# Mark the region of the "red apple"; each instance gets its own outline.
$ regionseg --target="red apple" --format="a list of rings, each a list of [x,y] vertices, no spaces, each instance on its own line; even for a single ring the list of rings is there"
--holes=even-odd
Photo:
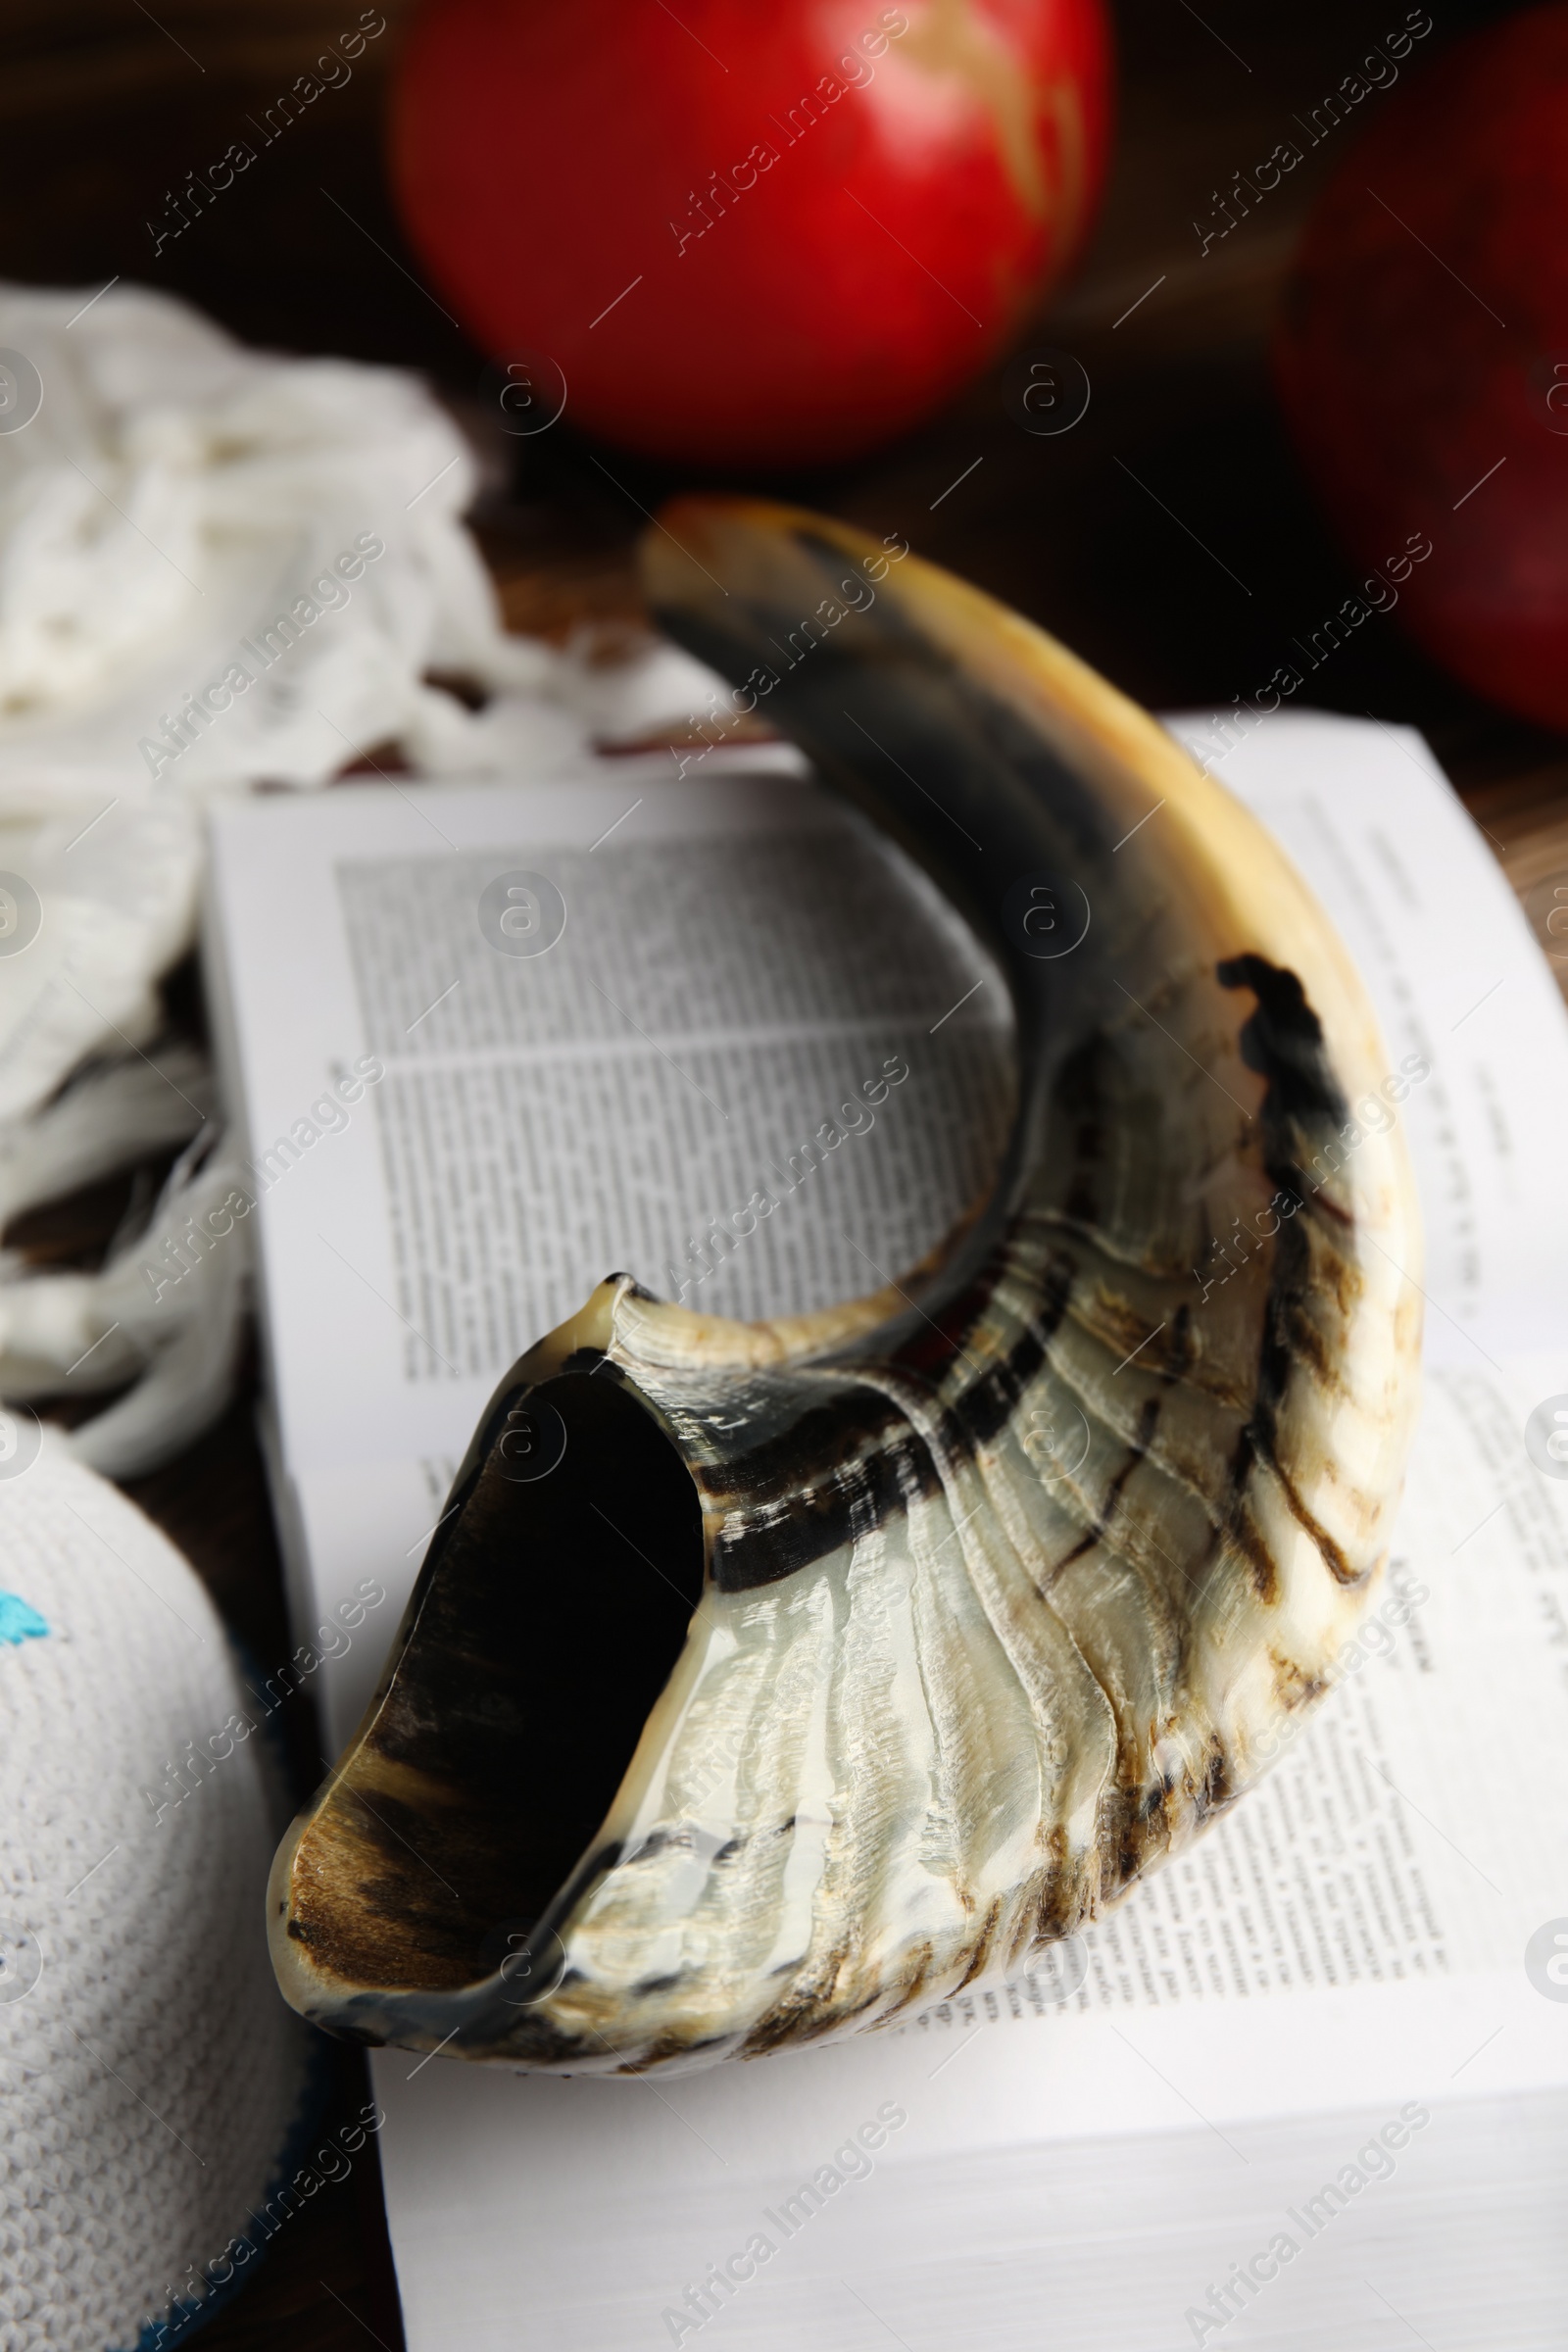
[[[395,89],[391,126],[392,175],[409,234],[436,285],[490,353],[542,352],[565,374],[567,416],[583,428],[669,460],[771,466],[845,457],[898,434],[987,367],[1081,242],[1103,176],[1109,110],[1109,47],[1101,0],[431,0],[411,27]]]
[[[1318,204],[1295,271],[1276,347],[1277,383],[1296,441],[1344,543],[1368,567],[1398,554],[1411,534],[1429,535],[1433,552],[1401,583],[1398,614],[1419,645],[1473,688],[1529,718],[1568,729],[1568,4],[1523,11],[1447,49],[1411,86],[1392,94]]]

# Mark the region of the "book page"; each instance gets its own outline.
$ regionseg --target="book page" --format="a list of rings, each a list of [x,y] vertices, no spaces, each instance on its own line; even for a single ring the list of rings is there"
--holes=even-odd
[[[912,1264],[986,1187],[1007,1131],[1012,1094],[1008,1032],[997,981],[926,889],[858,826],[797,786],[797,827],[609,841],[593,852],[528,837],[530,810],[497,800],[491,822],[517,830],[482,854],[338,859],[335,872],[365,1037],[387,1070],[374,1100],[403,1316],[403,1378],[438,1382],[452,1370],[497,1378],[534,1339],[578,1308],[595,1280],[623,1267],[662,1296],[747,1319],[832,1303]],[[546,868],[568,912],[560,940],[537,956],[499,955],[474,913],[494,876],[531,858]],[[874,1080],[884,1097],[878,1108],[855,1100]],[[762,1217],[742,1214],[760,1195],[773,1203]]]
[[[1416,740],[1328,719],[1291,719],[1219,767],[1279,829],[1363,963],[1393,1060],[1419,1051],[1433,1072],[1403,1107],[1427,1217],[1434,1376],[1388,1586],[1339,1687],[1259,1790],[1034,1978],[976,1990],[862,2043],[668,2083],[554,2082],[381,2053],[375,2063],[391,2221],[415,2352],[462,2337],[476,2347],[663,2343],[667,2297],[728,2247],[708,2226],[789,2192],[793,2176],[892,2099],[910,2119],[878,2170],[901,2205],[919,2167],[1099,2134],[1227,2133],[1239,2119],[1568,2082],[1566,2020],[1524,1972],[1527,1940],[1568,1903],[1568,1852],[1550,1792],[1568,1723],[1565,1494],[1528,1456],[1524,1421],[1568,1386],[1568,1361],[1505,1371],[1500,1328],[1528,1329],[1537,1287],[1564,1296],[1552,1189],[1568,1097],[1568,1031],[1500,877]],[[729,1313],[758,1314],[869,1288],[935,1240],[984,1180],[1007,1121],[1009,1036],[994,976],[918,880],[788,771],[698,784],[626,760],[549,787],[362,789],[224,810],[216,818],[210,957],[228,1082],[268,1179],[258,1200],[275,1474],[300,1633],[368,1576],[388,1597],[319,1681],[334,1746],[363,1707],[473,1422],[503,1367],[616,1266]],[[714,2322],[715,2338],[858,2349],[878,2331],[841,2299],[825,2316],[782,2269]],[[514,871],[559,878],[566,925],[543,955],[508,958],[478,927],[482,893]],[[827,2264],[918,2255],[880,2189],[846,2201],[810,2241]],[[865,1074],[891,1058],[908,1066],[876,1117],[791,1185],[793,1157]],[[712,1239],[761,1182],[781,1210],[734,1249]],[[382,1072],[343,1116],[318,1110],[337,1075],[370,1058]],[[594,2300],[607,2245],[622,2267]]]
[[[506,1367],[617,1270],[694,1307],[750,1318],[830,1304],[895,1280],[934,1247],[987,1190],[1012,1116],[1011,1016],[999,976],[923,875],[774,755],[770,771],[671,783],[669,766],[617,759],[552,786],[369,787],[224,809],[214,824],[213,993],[255,1178],[277,1482],[297,1612],[315,1625],[368,1577],[386,1586],[389,1637],[473,1425]],[[368,1639],[320,1669],[330,1739],[345,1738],[373,1688],[378,1646]],[[537,934],[512,937],[485,896],[509,888]],[[369,1069],[352,1105],[333,1104],[339,1075]]]
[[[1198,2342],[1284,2352],[1395,2352],[1406,2314],[1435,2352],[1557,2352],[1568,2286],[1561,2206],[1568,2095],[1559,2089],[1467,2098],[1427,2096],[1420,2077],[1371,2065],[1352,2105],[1271,2121],[1205,2123],[1177,2089],[1153,2085],[1165,2113],[1136,2137],[1102,2128],[1149,2070],[1136,2047],[1107,2029],[1079,2068],[1019,2063],[1019,2050],[981,2040],[906,2080],[889,2048],[823,2054],[812,2097],[794,2096],[777,2077],[818,2062],[769,2060],[772,2082],[723,2105],[696,2079],[651,2095],[647,2083],[455,2082],[433,2065],[404,2089],[378,2058],[376,2088],[390,2119],[379,2143],[411,2352],[667,2352],[671,2344],[779,2352],[1180,2352]],[[1253,2272],[1266,2287],[1222,2333],[1194,2331],[1213,2283],[1286,2235],[1286,2256]],[[1020,2127],[976,2143],[963,2129],[973,2114]],[[1240,2071],[1253,2054],[1240,2036],[1229,2063]]]

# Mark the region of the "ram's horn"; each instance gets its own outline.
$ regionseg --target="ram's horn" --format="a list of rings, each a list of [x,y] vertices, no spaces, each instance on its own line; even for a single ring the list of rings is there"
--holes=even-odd
[[[465,1462],[373,1703],[345,1756],[280,1850],[269,1898],[276,1969],[293,2004],[341,2035],[552,2071],[632,2070],[755,2055],[888,2023],[1079,1929],[1249,1788],[1325,1683],[1380,1569],[1412,1416],[1419,1336],[1414,1198],[1373,1017],[1345,950],[1264,831],[1140,710],[1021,618],[901,550],[806,514],[736,501],[685,501],[645,543],[645,575],[657,618],[804,747],[823,776],[920,858],[989,947],[1014,995],[1020,1054],[1017,1121],[990,1205],[920,1277],[826,1314],[751,1327],[659,1302],[618,1275],[507,1375]]]

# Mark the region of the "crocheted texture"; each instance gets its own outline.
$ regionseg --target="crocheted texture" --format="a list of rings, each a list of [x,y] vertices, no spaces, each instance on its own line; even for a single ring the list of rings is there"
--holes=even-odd
[[[304,2092],[307,2040],[274,1989],[264,1932],[264,1889],[280,1808],[257,1730],[235,1739],[236,1718],[262,1714],[238,1682],[220,1621],[180,1554],[119,1494],[47,1437],[36,1460],[0,1484],[0,1581],[49,1631],[0,1645],[0,2044],[8,2127],[0,2152],[0,2352],[95,2352],[131,2344],[180,2300],[210,2291],[206,2273],[251,2226],[275,2175]]]

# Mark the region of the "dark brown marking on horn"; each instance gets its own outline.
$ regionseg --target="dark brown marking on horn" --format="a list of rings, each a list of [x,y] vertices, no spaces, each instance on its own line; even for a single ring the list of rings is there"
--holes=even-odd
[[[1146,1397],[1141,1408],[1137,1433],[1127,1445],[1124,1458],[1110,1478],[1092,1524],[1052,1570],[1052,1580],[1104,1540],[1114,1518],[1117,1505],[1127,1482],[1139,1464],[1147,1455],[1160,1413],[1161,1399],[1157,1396]]]
[[[1222,987],[1248,987],[1256,998],[1256,1009],[1242,1026],[1238,1043],[1244,1064],[1268,1081],[1258,1116],[1264,1125],[1294,1120],[1303,1125],[1325,1121],[1338,1128],[1348,1120],[1347,1103],[1327,1061],[1321,1021],[1307,1001],[1298,975],[1250,951],[1219,962],[1214,969]]]
[[[1077,1270],[1070,1255],[1054,1250],[1039,1279],[1041,1302],[1004,1356],[974,1378],[944,1407],[933,1451],[896,1403],[877,1389],[848,1380],[827,1400],[808,1406],[782,1435],[721,1465],[700,1468],[697,1479],[711,1507],[726,1514],[711,1551],[713,1580],[721,1592],[751,1591],[778,1581],[852,1543],[856,1536],[906,1508],[913,1496],[942,1491],[938,1455],[967,1455],[1008,1425],[1023,1392],[1045,1364],[1049,1343],[1066,1311]],[[892,1370],[906,1376],[913,1356],[926,1373],[953,1373],[963,1365],[962,1347],[943,1332],[893,1358]],[[963,1302],[963,1329],[970,1331],[994,1294],[975,1287]],[[803,1493],[802,1473],[825,1468],[829,1474]]]
[[[1358,1570],[1348,1562],[1341,1545],[1305,1506],[1290,1475],[1277,1460],[1271,1460],[1270,1466],[1274,1471],[1292,1513],[1318,1549],[1335,1582],[1348,1589],[1357,1586],[1372,1573],[1372,1566]]]
[[[1185,1301],[1178,1306],[1170,1325],[1171,1337],[1160,1362],[1153,1367],[1157,1377],[1168,1386],[1184,1379],[1192,1366],[1195,1354],[1192,1328],[1192,1310],[1190,1301]]]
[[[1251,1423],[1239,1433],[1227,1482],[1227,1505],[1215,1541],[1228,1540],[1247,1560],[1255,1592],[1265,1605],[1274,1605],[1279,1597],[1278,1568],[1253,1516],[1247,1488],[1258,1454],[1258,1437]],[[1211,1544],[1203,1562],[1205,1566],[1216,1545]]]
[[[1076,1264],[1063,1250],[1053,1250],[1039,1276],[1040,1302],[1006,1355],[958,1394],[944,1415],[941,1437],[956,1451],[975,1448],[997,1436],[1009,1423],[1024,1392],[1047,1362],[1049,1344],[1064,1317],[1077,1276]]]
[[[1311,1321],[1304,1304],[1313,1276],[1306,1229],[1298,1222],[1313,1193],[1301,1174],[1299,1140],[1326,1125],[1335,1132],[1347,1121],[1348,1109],[1325,1054],[1322,1026],[1296,974],[1249,952],[1217,963],[1215,974],[1224,988],[1250,988],[1257,1004],[1238,1034],[1242,1059],[1267,1082],[1258,1113],[1264,1169],[1277,1188],[1299,1201],[1296,1214],[1278,1224],[1259,1353],[1257,1385],[1251,1411],[1233,1457],[1230,1484],[1235,1499],[1226,1530],[1248,1557],[1259,1596],[1269,1603],[1278,1598],[1278,1569],[1246,1505],[1245,1487],[1255,1461],[1273,1472],[1295,1519],[1311,1538],[1336,1582],[1350,1586],[1362,1580],[1335,1542],[1305,1507],[1280,1455],[1279,1415],[1297,1364],[1300,1328]]]
[[[1312,1672],[1275,1647],[1271,1647],[1268,1654],[1275,1671],[1275,1694],[1281,1706],[1288,1712],[1310,1706],[1332,1687],[1331,1677]]]
[[[1200,1822],[1226,1809],[1235,1802],[1240,1791],[1233,1779],[1230,1763],[1217,1732],[1211,1736],[1202,1780],[1195,1793],[1195,1813]]]
[[[1346,1396],[1349,1395],[1339,1366],[1316,1318],[1308,1311],[1303,1300],[1295,1298],[1281,1302],[1281,1312],[1285,1320],[1289,1347],[1310,1365],[1314,1379],[1325,1391]]]
[[[979,1926],[972,1944],[969,1961],[954,1989],[957,1993],[985,1973],[993,1963],[994,1949],[1004,1914],[1002,1897],[993,1897]]]
[[[1097,1836],[1102,1898],[1109,1899],[1124,1889],[1141,1872],[1146,1846],[1133,1763],[1133,1752],[1125,1742],[1118,1758],[1118,1787],[1104,1797]]]
[[[1128,1480],[1147,1454],[1160,1414],[1161,1400],[1156,1395],[1145,1398],[1140,1410],[1137,1432],[1127,1448],[1126,1457],[1110,1479],[1097,1516],[1094,1535],[1102,1540],[1108,1530]]]
[[[845,1411],[824,1405],[806,1412],[783,1439],[724,1466],[726,1476],[746,1482],[715,1492],[710,1473],[702,1476],[704,1490],[726,1513],[711,1547],[711,1573],[717,1590],[728,1592],[756,1590],[780,1581],[848,1544],[865,1527],[904,1512],[913,1494],[940,1492],[941,1477],[924,1440],[881,1393],[857,1384],[849,1417],[858,1424],[858,1450],[840,1457],[820,1483],[801,1490],[803,1471],[819,1467],[844,1437]]]

